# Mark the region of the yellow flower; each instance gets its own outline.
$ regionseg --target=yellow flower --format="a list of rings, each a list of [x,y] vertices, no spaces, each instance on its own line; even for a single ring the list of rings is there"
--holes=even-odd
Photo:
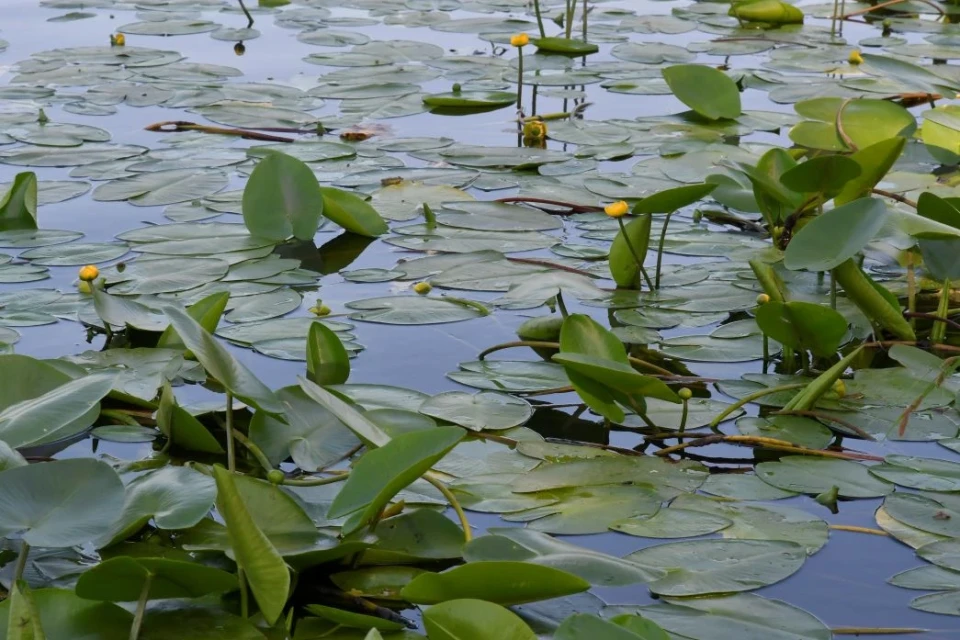
[[[767,293],[762,293],[757,296],[756,301],[756,305],[764,305],[770,301],[770,297]]]
[[[547,126],[545,122],[538,120],[533,120],[523,124],[523,137],[538,140],[545,139],[547,136]]]
[[[529,44],[530,39],[527,33],[521,33],[510,37],[510,44],[515,47],[523,47]]]
[[[841,379],[839,379],[834,382],[833,386],[833,390],[836,394],[838,396],[842,398],[846,395],[846,387],[844,381]]]
[[[312,307],[308,309],[308,311],[319,317],[327,316],[331,313],[331,309],[326,305],[319,301],[318,303]]]
[[[854,65],[858,65],[864,62],[864,61],[859,50],[854,49],[849,53],[848,60],[849,64]]]
[[[95,280],[99,276],[99,271],[97,267],[92,265],[86,265],[79,269],[78,275],[80,280],[86,282],[90,282]]]
[[[244,56],[246,48],[243,42],[237,42],[233,48],[235,55],[240,56]]]
[[[120,47],[125,46],[125,36],[122,34],[110,35],[110,42],[111,46],[116,46]]]
[[[608,205],[604,208],[604,212],[609,216],[615,218],[619,218],[625,215],[629,212],[629,205],[624,201],[618,201]]]
[[[432,286],[426,282],[417,282],[413,287],[413,289],[417,294],[424,295],[428,294],[432,289]]]
[[[692,395],[692,391],[686,387],[684,387],[678,390],[677,394],[680,398],[680,399],[685,401],[691,399]]]

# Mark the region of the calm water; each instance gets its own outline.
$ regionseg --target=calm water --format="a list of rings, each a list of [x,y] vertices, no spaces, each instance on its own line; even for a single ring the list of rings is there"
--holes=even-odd
[[[828,546],[808,560],[803,570],[784,582],[759,591],[761,595],[783,599],[816,614],[830,626],[914,626],[937,630],[922,637],[960,637],[960,619],[911,611],[906,604],[919,593],[886,585],[887,577],[922,563],[911,550],[890,538],[834,531]],[[360,324],[355,331],[366,350],[353,363],[351,382],[396,384],[434,393],[458,387],[443,375],[491,344],[512,340],[524,314],[500,312],[480,320],[429,327],[402,327]],[[304,62],[303,58],[322,49],[298,42],[296,30],[277,27],[271,15],[258,14],[255,26],[263,35],[246,43],[246,56],[234,56],[233,43],[214,40],[207,33],[166,38],[131,35],[127,45],[179,50],[189,61],[233,66],[243,71],[242,82],[273,81],[308,88],[328,69]],[[38,51],[59,47],[104,45],[117,26],[138,20],[131,9],[42,8],[31,0],[1,0],[0,37],[11,44],[0,56],[0,85],[12,78],[11,66]],[[82,230],[90,241],[107,240],[120,231],[163,221],[162,207],[141,208],[122,203],[95,202],[88,196],[40,208],[41,227]],[[463,117],[445,117],[423,114],[383,122],[394,136],[448,136],[459,141],[490,145],[515,145],[511,109]],[[142,130],[146,124],[171,119],[203,120],[199,115],[157,107],[132,108],[120,104],[117,115],[97,117],[66,113],[56,105],[46,111],[53,121],[89,124],[110,130],[114,142],[158,147],[164,136]],[[593,85],[587,87],[590,120],[679,112],[684,107],[671,96],[615,95]],[[85,344],[83,330],[75,323],[62,322],[52,326],[24,329],[16,351],[40,357],[54,357],[101,346]],[[380,26],[344,28],[381,40],[398,39],[429,41],[466,56],[491,45],[470,34],[441,33],[430,29]],[[234,353],[274,388],[293,383],[303,364],[265,358],[247,350],[234,349]],[[880,501],[842,502],[840,514],[833,517],[807,497],[787,501],[804,506],[831,522],[874,527],[873,512]],[[335,275],[324,278],[320,295],[335,310],[352,300],[390,291],[392,285],[362,285],[362,290]],[[612,533],[578,538],[577,543],[618,556],[656,542]],[[392,267],[403,252],[381,242],[374,242],[350,267]],[[52,280],[20,285],[0,285],[0,291],[41,286],[70,290],[76,272],[73,267],[52,267]],[[645,604],[651,600],[643,587],[595,590],[606,602]],[[606,9],[617,6],[643,13],[664,14],[685,2],[645,2],[637,0],[599,5]],[[908,452],[940,457],[938,446],[889,443],[872,447],[880,453]],[[696,366],[701,375],[735,376],[744,370],[758,371],[759,363],[743,365]],[[761,92],[747,91],[744,107],[789,111],[791,107],[769,104]],[[246,25],[242,14],[205,11],[204,16],[233,28]],[[684,44],[694,39],[693,34],[630,36],[632,41],[650,40]],[[73,22],[48,22],[49,18],[80,9],[95,12],[97,17]],[[131,458],[149,454],[149,446],[103,447],[113,454]],[[69,168],[36,170],[41,179],[68,179]],[[67,456],[90,455],[90,442],[80,442],[62,453]],[[561,111],[563,101],[541,97],[540,112]],[[478,524],[504,526],[498,518],[473,514],[471,520]],[[8,181],[21,169],[0,163],[0,181]],[[449,79],[424,83],[425,91],[447,91]],[[334,16],[364,16],[365,12],[333,7]],[[634,161],[606,164],[602,170],[625,171]],[[617,444],[631,446],[637,442],[634,436],[615,434]],[[590,62],[611,60],[607,44]],[[481,199],[508,196],[512,191],[475,194]],[[605,310],[579,308],[604,322]],[[299,314],[304,314],[317,295],[307,294]],[[336,101],[329,101],[319,115],[336,113]],[[333,232],[320,232],[317,245],[334,238]],[[234,174],[229,190],[243,184]],[[477,300],[497,297],[471,293]],[[859,448],[870,451],[869,443],[856,443]]]

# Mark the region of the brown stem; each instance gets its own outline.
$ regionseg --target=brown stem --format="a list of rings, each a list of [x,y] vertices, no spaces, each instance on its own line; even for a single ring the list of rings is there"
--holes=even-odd
[[[597,212],[603,211],[603,207],[587,205],[580,205],[573,203],[548,199],[522,196],[515,196],[497,199],[495,202],[508,203],[528,203],[543,204],[566,208],[570,211],[560,212],[549,212],[558,215],[568,215],[576,213]]]
[[[188,131],[235,136],[247,139],[272,142],[292,143],[296,141],[292,138],[272,135],[244,129],[220,127],[201,125],[187,121],[165,121],[148,125],[145,130],[164,133]]]
[[[861,460],[882,462],[885,458],[857,452],[846,452],[810,449],[797,446],[787,441],[771,438],[755,436],[735,435],[711,435],[675,445],[661,450],[656,453],[657,456],[664,456],[680,451],[689,447],[700,447],[714,444],[725,443],[746,446],[755,446],[802,455],[806,455],[853,460]]]
[[[579,269],[565,265],[558,264],[544,259],[528,258],[512,257],[508,256],[507,260],[515,263],[526,264],[548,267],[548,268],[570,272],[592,278],[596,278],[595,274]]]
[[[921,318],[944,323],[952,327],[952,328],[960,330],[960,323],[957,322],[948,318],[943,318],[932,313],[914,312],[908,311],[903,314],[909,318]]]
[[[874,188],[871,193],[889,198],[915,208],[917,207],[917,202],[916,202],[896,193],[880,189]]]

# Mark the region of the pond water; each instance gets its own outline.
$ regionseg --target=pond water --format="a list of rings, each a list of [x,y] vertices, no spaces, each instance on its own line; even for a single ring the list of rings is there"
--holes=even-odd
[[[960,33],[927,5],[909,1],[883,15],[889,25],[851,20],[830,36],[832,5],[801,3],[806,23],[768,30],[738,27],[726,4],[682,0],[590,2],[588,38],[600,51],[587,57],[545,56],[525,46],[524,116],[579,111],[576,118],[547,119],[546,155],[519,160],[516,106],[444,114],[427,111],[422,97],[451,91],[516,93],[517,50],[508,44],[513,33],[538,31],[531,4],[517,0],[297,1],[277,7],[251,6],[254,33],[237,4],[223,0],[150,0],[145,2],[4,0],[0,25],[0,184],[32,170],[39,180],[38,228],[78,232],[90,248],[71,254],[71,243],[20,242],[0,230],[0,349],[49,360],[100,350],[107,342],[90,295],[77,292],[77,267],[96,262],[113,297],[153,305],[174,300],[189,304],[221,289],[232,292],[220,342],[272,390],[296,384],[305,371],[307,320],[294,327],[277,318],[310,318],[321,303],[351,355],[349,383],[408,388],[426,394],[499,388],[525,397],[537,410],[525,429],[483,431],[526,441],[541,436],[562,447],[577,441],[630,449],[643,445],[645,430],[635,414],[610,431],[597,413],[579,411],[576,393],[540,393],[566,383],[562,367],[448,376],[488,347],[517,340],[517,328],[528,318],[549,314],[558,285],[570,314],[588,314],[634,348],[631,353],[680,373],[695,391],[690,427],[698,436],[726,404],[762,387],[759,382],[713,385],[774,369],[761,361],[763,338],[753,317],[760,288],[746,261],[774,251],[756,208],[737,208],[754,193],[740,163],[755,165],[767,150],[799,142],[789,128],[813,112],[796,113],[795,103],[821,97],[880,99],[959,86]],[[885,498],[841,499],[835,514],[812,497],[761,485],[772,492],[758,504],[796,509],[776,524],[747,517],[708,539],[778,540],[818,538],[802,568],[776,579],[738,574],[732,554],[707,569],[682,556],[676,563],[699,587],[669,593],[717,596],[696,575],[726,562],[735,582],[756,580],[754,594],[800,607],[831,628],[904,628],[899,637],[960,637],[960,574],[944,567],[953,616],[919,610],[909,603],[925,593],[888,584],[893,575],[927,563],[910,547],[953,537],[884,520],[879,531],[875,513]],[[274,131],[299,142],[276,147],[305,159],[321,183],[369,197],[392,231],[371,242],[326,222],[311,242],[241,244],[232,232],[200,223],[241,223],[241,191],[260,157],[245,150],[263,143],[215,133],[147,131],[146,126],[168,120],[259,131],[270,127],[329,130],[326,136]],[[878,407],[887,413],[863,426],[877,441],[845,437],[843,447],[871,456],[904,455],[960,462],[952,380],[923,403],[903,439],[896,438],[896,418],[925,387],[923,379],[871,369],[847,385],[857,407],[839,406],[845,418]],[[613,292],[606,254],[620,227],[596,207],[706,180],[734,176],[726,200],[706,198],[672,216],[664,257],[664,289],[657,293]],[[610,512],[572,509],[559,526],[537,528],[535,517],[501,519],[494,508],[470,511],[475,537],[489,527],[528,525],[585,548],[620,557],[669,540],[609,531]],[[662,68],[693,62],[721,66],[741,85],[741,117],[711,122],[692,114],[661,77]],[[164,372],[143,360],[114,363],[90,354],[73,360],[89,369],[120,369],[144,402],[153,402],[162,380],[173,380],[179,404],[223,409],[223,397],[181,370]],[[955,198],[955,167],[914,138],[880,186],[914,202],[924,190]],[[21,448],[30,457],[105,458],[129,481],[135,476],[122,463],[157,457],[162,440],[134,443],[87,437]],[[526,474],[521,454],[490,442],[488,448],[459,451],[475,468],[440,469],[454,486],[496,486],[495,475]],[[872,275],[901,297],[908,293],[902,252],[912,246],[891,222],[865,250]],[[718,478],[776,458],[774,452],[719,443],[699,451]],[[588,211],[548,217],[530,206],[513,217],[499,209],[439,204],[516,196],[575,203]],[[768,435],[820,450],[822,426],[774,430],[728,420],[720,426],[726,434]],[[644,583],[591,589],[607,605],[649,605],[659,602]],[[65,558],[45,575],[27,572],[32,587],[72,588],[83,565]],[[787,283],[800,299],[827,304],[830,286],[811,272],[792,271]],[[598,612],[603,603],[581,596],[518,607],[523,612]],[[822,626],[806,635],[769,618],[753,622],[751,638],[831,637]],[[399,401],[379,387],[356,388],[358,404],[416,410],[419,399]],[[864,341],[874,327],[842,296],[837,308],[851,325],[843,344]],[[653,423],[666,430],[679,426],[678,406],[650,399]],[[456,301],[429,306],[410,289],[426,279],[435,287],[426,299],[463,298],[484,303],[490,314]],[[358,316],[357,300],[404,300],[387,317]],[[727,638],[706,621],[684,633],[650,612],[676,638]],[[405,498],[410,505],[444,505],[443,497],[421,481]],[[343,522],[325,515],[332,496],[296,495],[324,512],[315,520],[329,531]],[[890,125],[867,114],[847,132],[855,138]],[[491,359],[540,363],[529,348],[492,353]],[[161,249],[139,244],[148,230],[158,230],[157,240],[198,242]],[[555,35],[562,3],[543,2],[546,30]],[[852,497],[860,480],[832,477],[821,481]],[[422,226],[424,200],[438,212],[441,232]],[[646,266],[653,270],[662,216],[656,216]],[[15,562],[0,553],[0,583],[9,588]],[[927,480],[959,477],[948,467],[913,472]],[[262,259],[272,252],[301,263],[274,269]],[[424,255],[453,256],[448,262],[404,267]],[[749,230],[707,222],[723,211]],[[930,487],[914,479],[897,485],[897,493]],[[933,293],[939,287],[921,270],[921,289]],[[872,530],[828,532],[824,523]],[[217,271],[216,258],[231,261],[230,275]],[[147,174],[159,177],[145,187],[130,182]],[[373,135],[361,141],[339,136],[346,131]],[[85,126],[50,133],[55,122]],[[853,49],[868,55],[862,67],[850,57]],[[539,263],[508,262],[495,251]],[[923,74],[936,59],[937,83]],[[116,33],[126,34],[124,46],[109,46]],[[837,348],[813,368],[827,369]],[[488,404],[481,417],[503,418]],[[913,211],[888,198],[889,210]],[[330,462],[341,458],[313,443]],[[35,125],[41,107],[50,123]],[[577,447],[566,461],[589,455]],[[910,110],[919,119],[930,103]],[[582,34],[578,8],[573,36]],[[817,123],[835,133],[830,117]],[[283,461],[290,474],[301,462]]]

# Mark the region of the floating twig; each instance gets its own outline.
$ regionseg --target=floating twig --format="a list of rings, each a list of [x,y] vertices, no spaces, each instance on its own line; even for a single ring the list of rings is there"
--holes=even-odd
[[[199,132],[240,137],[246,139],[274,142],[291,143],[295,142],[294,138],[272,135],[244,129],[220,127],[202,125],[187,121],[165,121],[148,125],[145,130],[156,132],[167,133],[187,131],[195,131]]]

